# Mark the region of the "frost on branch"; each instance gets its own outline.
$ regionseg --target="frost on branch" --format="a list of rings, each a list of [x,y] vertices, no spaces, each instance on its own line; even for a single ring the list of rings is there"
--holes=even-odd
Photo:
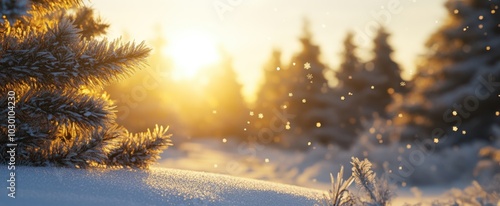
[[[108,154],[108,159],[109,163],[106,165],[114,166],[118,166],[136,168],[146,168],[153,162],[159,159],[159,154],[169,146],[171,145],[170,136],[166,133],[168,129],[161,126],[156,125],[155,129],[151,133],[150,129],[146,132],[135,134],[127,132],[126,136],[118,140],[118,146]]]
[[[123,44],[118,41],[109,42],[106,40],[99,41],[95,40],[87,41],[80,41],[78,31],[67,19],[53,26],[49,27],[50,31],[44,34],[34,34],[28,35],[21,41],[17,36],[5,38],[0,53],[0,87],[7,87],[15,79],[17,84],[21,83],[28,84],[32,87],[71,87],[76,88],[82,86],[94,87],[98,86],[102,86],[131,74],[144,65],[143,59],[147,56],[150,50],[142,43],[137,45],[133,43],[129,43]]]
[[[372,164],[368,159],[360,160],[353,156],[351,161],[352,169],[352,173],[347,180],[343,180],[343,166],[337,176],[336,182],[332,174],[331,176],[332,190],[329,191],[329,196],[325,196],[324,206],[352,206],[356,205],[377,206],[383,206],[390,205],[390,201],[394,195],[392,191],[394,186],[389,184],[386,178],[376,178],[376,174],[372,171]],[[349,187],[354,181],[355,183],[361,193],[350,192]]]

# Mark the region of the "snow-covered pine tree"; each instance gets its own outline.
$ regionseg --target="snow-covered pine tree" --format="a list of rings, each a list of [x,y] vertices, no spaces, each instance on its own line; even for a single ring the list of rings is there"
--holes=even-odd
[[[391,55],[393,51],[388,42],[389,35],[383,27],[379,28],[377,36],[374,38],[373,59],[365,63],[361,63],[356,54],[356,47],[353,43],[353,34],[349,32],[344,42],[343,62],[336,74],[338,80],[338,84],[335,88],[334,92],[336,97],[335,101],[339,121],[337,130],[340,134],[344,134],[346,138],[350,137],[351,143],[366,129],[372,134],[381,142],[382,138],[380,134],[384,128],[374,128],[375,121],[380,122],[384,122],[386,118],[391,118],[392,115],[387,110],[393,99],[393,95],[400,94],[405,92],[405,84],[400,75],[400,69],[397,63],[392,59]]]
[[[353,77],[357,79],[365,79],[366,85],[359,90],[355,91],[354,96],[356,102],[354,105],[358,107],[359,115],[360,119],[363,119],[362,125],[364,129],[361,135],[368,135],[369,139],[381,143],[388,143],[390,139],[390,129],[392,126],[392,119],[396,114],[397,102],[407,91],[406,82],[400,77],[401,70],[398,64],[392,59],[391,55],[393,51],[392,47],[388,43],[389,34],[384,27],[380,27],[376,36],[373,41],[374,45],[373,52],[374,57],[369,61],[364,64],[364,68],[357,74]]]
[[[302,45],[302,49],[299,53],[292,57],[291,62],[287,69],[291,79],[286,83],[290,90],[284,95],[288,95],[288,104],[283,106],[287,107],[287,113],[295,116],[290,122],[291,140],[290,144],[296,144],[300,147],[306,147],[308,141],[315,141],[326,144],[332,141],[332,133],[328,130],[332,124],[330,120],[332,117],[332,113],[328,112],[330,109],[330,89],[324,75],[328,67],[320,61],[320,47],[314,44],[312,35],[308,21],[304,21],[303,33],[300,39]]]
[[[343,43],[344,47],[344,50],[341,55],[342,62],[335,74],[338,84],[333,90],[334,114],[334,121],[333,134],[335,134],[334,140],[343,147],[346,148],[353,144],[356,140],[357,133],[362,129],[361,121],[360,102],[362,97],[358,92],[371,87],[369,81],[365,75],[361,75],[363,70],[364,70],[363,65],[356,54],[356,46],[353,42],[354,33],[348,32]]]
[[[120,167],[145,168],[159,157],[159,153],[170,145],[170,136],[166,134],[166,129],[157,126],[154,130],[139,134],[129,134],[126,129],[117,125],[113,102],[100,90],[103,86],[131,74],[144,65],[143,61],[150,51],[144,44],[124,43],[116,41],[99,40],[93,37],[104,33],[107,25],[100,22],[93,14],[92,9],[84,7],[81,0],[44,0],[22,1],[10,0],[0,2],[0,14],[2,18],[0,25],[0,104],[4,108],[0,108],[0,162],[7,162],[8,143],[16,144],[16,164],[40,166],[58,166],[79,168],[98,167]],[[15,111],[15,122],[7,122],[9,111]],[[15,109],[10,110],[6,102],[15,102]],[[8,128],[15,128],[15,136],[9,136]]]
[[[395,123],[402,126],[401,140],[410,141],[427,139],[445,147],[475,140],[490,140],[499,138],[493,132],[494,126],[499,124],[500,120],[499,114],[500,108],[499,89],[500,73],[500,21],[499,0],[467,0],[463,1],[455,0],[447,0],[446,5],[448,15],[443,26],[434,33],[426,43],[427,51],[422,63],[418,66],[412,89],[404,99],[403,112],[395,119]]]
[[[384,118],[390,118],[392,114],[388,114],[387,107],[393,100],[392,96],[395,94],[404,94],[406,91],[406,82],[404,82],[401,76],[401,70],[398,64],[391,57],[393,50],[388,42],[389,34],[384,27],[380,27],[376,37],[374,38],[373,59],[364,64],[364,70],[358,75],[365,75],[362,79],[366,79],[367,86],[363,87],[357,92],[356,96],[362,96],[360,97],[366,101],[360,102],[363,104],[360,109],[362,116],[367,119],[377,116]]]

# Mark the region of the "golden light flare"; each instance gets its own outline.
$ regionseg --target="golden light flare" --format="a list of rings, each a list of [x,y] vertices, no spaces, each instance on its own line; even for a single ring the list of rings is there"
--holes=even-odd
[[[214,38],[208,33],[200,31],[184,31],[186,32],[181,32],[169,38],[169,42],[162,52],[173,60],[174,65],[172,73],[172,77],[177,80],[186,79],[193,79],[198,74],[200,70],[219,61],[220,57],[216,45]]]

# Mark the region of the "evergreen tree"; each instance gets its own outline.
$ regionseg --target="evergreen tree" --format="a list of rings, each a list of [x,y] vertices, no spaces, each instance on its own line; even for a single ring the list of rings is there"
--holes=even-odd
[[[419,139],[428,139],[443,146],[448,146],[479,139],[488,140],[499,137],[494,135],[493,128],[500,121],[498,113],[500,109],[500,103],[498,98],[500,74],[500,16],[498,8],[500,4],[500,0],[468,0],[464,1],[448,0],[446,4],[448,15],[444,25],[430,37],[426,44],[428,49],[423,62],[419,65],[417,74],[414,79],[414,86],[405,99],[401,115],[395,119],[397,124],[402,126],[402,133],[400,138],[405,141],[411,141]]]
[[[286,122],[278,122],[282,125],[278,125],[270,120],[275,116],[277,112],[282,109],[288,99],[288,95],[289,89],[286,84],[287,80],[287,71],[286,67],[283,67],[281,60],[281,51],[277,50],[274,50],[270,58],[264,66],[263,71],[263,82],[257,93],[257,98],[254,107],[253,118],[250,120],[257,131],[261,129],[269,128],[271,124],[276,124],[279,128],[276,130],[280,132],[284,130]],[[261,118],[259,118],[259,114],[261,114]]]
[[[335,134],[334,140],[343,147],[346,148],[355,142],[357,133],[362,129],[361,121],[365,120],[363,116],[361,116],[361,103],[369,104],[368,100],[363,100],[363,95],[360,93],[367,88],[371,89],[368,78],[371,78],[363,74],[363,65],[356,55],[356,47],[353,42],[354,33],[348,33],[343,43],[344,45],[344,50],[342,53],[342,62],[335,74],[338,83],[333,92],[334,101],[334,121],[333,134]]]
[[[399,66],[391,57],[393,50],[388,41],[389,34],[384,27],[380,27],[377,35],[374,39],[374,46],[373,50],[374,58],[370,61],[364,64],[364,69],[360,75],[366,75],[363,79],[367,80],[367,86],[361,88],[357,93],[364,100],[360,109],[362,116],[368,119],[372,119],[372,117],[377,116],[384,118],[389,118],[392,114],[388,114],[387,107],[392,102],[394,94],[404,94],[406,91],[406,84],[401,77],[401,70]]]
[[[202,117],[201,123],[196,123],[196,125],[192,125],[192,130],[198,130],[197,136],[215,136],[219,137],[226,136],[232,136],[243,137],[246,120],[246,116],[248,116],[249,112],[241,92],[242,86],[237,80],[236,74],[232,66],[232,60],[227,53],[221,51],[222,55],[221,63],[217,67],[210,70],[208,75],[208,81],[205,92],[206,105],[202,105],[202,115],[197,115]]]
[[[379,122],[379,118],[385,119],[390,118],[392,114],[387,111],[389,105],[392,101],[395,94],[403,93],[405,90],[405,84],[400,75],[400,69],[397,63],[392,60],[391,55],[393,51],[387,40],[389,35],[382,26],[374,40],[373,59],[365,63],[361,63],[356,54],[356,47],[353,43],[353,34],[349,32],[344,42],[343,62],[336,74],[338,80],[338,84],[334,91],[338,121],[336,131],[339,135],[338,139],[344,140],[344,144],[348,146],[356,140],[363,130],[368,129],[370,133],[375,134],[377,128],[373,127],[375,121]],[[381,135],[376,135],[380,142],[382,137]]]
[[[0,24],[0,91],[0,105],[9,105],[0,109],[0,114],[3,120],[12,119],[12,121],[0,121],[0,146],[1,162],[5,163],[9,161],[9,157],[3,156],[10,148],[9,143],[16,144],[16,164],[43,166],[47,165],[81,168],[97,166],[102,167],[121,167],[144,168],[159,157],[160,152],[171,144],[164,127],[156,127],[153,131],[137,134],[133,134],[116,124],[115,106],[105,93],[101,92],[101,88],[115,80],[121,79],[142,67],[149,50],[144,44],[124,43],[117,41],[100,40],[94,37],[103,33],[108,26],[94,17],[91,9],[83,7],[80,0],[34,0],[32,1],[10,1],[1,3],[0,10],[3,20]],[[77,12],[70,14],[66,12],[70,8]]]
[[[259,89],[257,93],[257,99],[255,105],[256,111],[269,111],[273,108],[277,108],[283,100],[282,96],[286,91],[282,83],[283,79],[283,75],[281,59],[281,51],[275,49],[272,53],[271,57],[264,66],[263,71],[263,83]],[[265,112],[265,116],[270,112]]]
[[[393,50],[388,41],[389,35],[384,27],[380,27],[377,35],[374,39],[373,58],[364,64],[364,69],[361,69],[359,74],[356,74],[357,78],[365,80],[367,85],[360,90],[356,91],[354,95],[357,101],[354,105],[359,113],[358,117],[364,121],[361,122],[363,129],[363,133],[357,135],[359,139],[363,135],[370,135],[370,139],[378,141],[378,143],[388,143],[390,133],[388,131],[392,124],[392,119],[395,115],[397,104],[393,101],[398,101],[407,91],[406,83],[400,76],[401,71],[398,65],[391,57]]]
[[[308,21],[305,21],[303,30],[304,32],[300,40],[302,46],[302,50],[292,58],[292,62],[288,68],[289,81],[285,83],[290,89],[285,95],[288,95],[288,100],[284,107],[288,108],[288,113],[295,116],[290,122],[290,128],[293,144],[297,144],[301,146],[305,146],[307,141],[315,140],[324,143],[329,142],[332,134],[326,129],[330,127],[331,113],[327,112],[330,107],[329,95],[330,91],[327,81],[323,75],[327,68],[320,60],[320,48],[313,43]]]

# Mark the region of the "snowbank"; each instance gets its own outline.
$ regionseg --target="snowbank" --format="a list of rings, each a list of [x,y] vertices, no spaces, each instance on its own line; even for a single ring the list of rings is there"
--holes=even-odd
[[[9,175],[6,166],[0,170],[1,176],[5,178],[0,199],[0,205],[216,205],[220,206],[229,205],[272,205],[276,206],[285,205],[314,205],[321,201],[322,191],[313,190],[294,186],[216,174],[180,170],[160,168],[153,168],[149,171],[131,170],[114,170],[110,171],[92,170],[83,170],[59,168],[16,167],[16,199],[7,196],[6,181]]]

